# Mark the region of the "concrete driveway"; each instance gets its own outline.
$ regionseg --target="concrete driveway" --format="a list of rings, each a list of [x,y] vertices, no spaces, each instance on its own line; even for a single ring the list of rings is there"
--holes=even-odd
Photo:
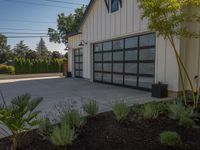
[[[100,110],[101,112],[105,111],[110,110],[112,106],[116,101],[125,100],[129,104],[137,103],[141,103],[149,101],[156,100],[157,99],[151,98],[151,93],[142,91],[126,88],[116,86],[97,83],[93,83],[89,81],[83,79],[67,78],[40,78],[36,79],[26,79],[23,81],[22,79],[18,80],[0,80],[0,87],[2,91],[7,103],[9,103],[12,98],[21,95],[25,93],[30,93],[33,98],[38,97],[43,97],[44,99],[42,103],[39,108],[44,114],[51,112],[58,111],[54,108],[58,108],[58,106],[67,107],[73,103],[74,107],[80,108],[83,103],[89,99],[93,99],[97,101],[100,106]],[[1,97],[0,100],[1,103]]]

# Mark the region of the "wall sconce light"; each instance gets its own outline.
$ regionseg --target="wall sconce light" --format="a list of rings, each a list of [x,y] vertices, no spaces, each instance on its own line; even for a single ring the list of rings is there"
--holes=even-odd
[[[88,44],[86,41],[82,40],[81,40],[80,44],[78,45],[82,47],[83,46]]]
[[[64,50],[67,51],[70,49],[69,44],[70,43],[65,43],[66,47]]]

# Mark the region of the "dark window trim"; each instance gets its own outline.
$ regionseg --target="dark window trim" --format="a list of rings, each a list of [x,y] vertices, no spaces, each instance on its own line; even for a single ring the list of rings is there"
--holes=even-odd
[[[113,5],[112,5],[114,1],[115,3],[115,0],[112,0],[111,1],[110,5],[111,3],[111,13],[113,13],[119,10],[120,6],[119,5],[119,0],[116,0],[117,2],[117,8],[113,9]]]

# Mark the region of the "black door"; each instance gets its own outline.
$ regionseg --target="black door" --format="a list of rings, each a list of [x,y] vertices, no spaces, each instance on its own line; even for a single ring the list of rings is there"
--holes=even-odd
[[[94,44],[94,81],[113,84],[118,85],[136,88],[139,89],[150,90],[152,83],[154,83],[155,59],[155,34],[146,34],[144,35],[139,35],[127,38],[98,43]]]
[[[75,70],[74,68],[75,73],[74,71],[75,77],[80,78],[84,77],[83,76],[83,49],[82,48],[80,49],[76,49],[74,52],[74,66]]]

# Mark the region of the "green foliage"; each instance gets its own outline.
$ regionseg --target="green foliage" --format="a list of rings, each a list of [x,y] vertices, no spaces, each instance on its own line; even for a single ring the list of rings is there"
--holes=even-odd
[[[180,102],[175,102],[171,104],[169,104],[169,114],[170,118],[177,120],[178,120],[180,125],[182,125],[187,128],[192,128],[195,124],[195,122],[193,120],[194,114],[195,116],[194,111],[192,107],[186,107]]]
[[[124,102],[118,102],[120,103],[116,103],[113,107],[113,112],[117,120],[117,121],[122,122],[126,120],[130,111],[130,109],[126,103]]]
[[[44,118],[46,119],[41,120],[39,126],[39,134],[41,135],[46,139],[48,139],[50,136],[52,132],[53,127],[49,119],[48,118]]]
[[[70,14],[67,16],[66,17],[64,13],[62,13],[58,15],[57,24],[57,30],[50,28],[48,30],[48,34],[50,37],[50,41],[52,42],[56,42],[61,43],[61,42],[65,43],[66,41],[67,34],[69,34],[71,32],[76,32],[79,25],[83,16],[84,10],[84,6],[80,8],[78,8],[76,9],[74,14]]]
[[[71,145],[73,141],[76,137],[75,131],[72,127],[71,129],[70,126],[65,120],[60,124],[62,125],[57,125],[53,130],[51,136],[50,134],[50,139],[53,144],[58,146],[62,146]]]
[[[144,107],[143,117],[146,119],[154,119],[158,117],[158,112],[155,106],[156,105],[149,104],[145,104]]]
[[[11,50],[10,51],[10,47],[11,46],[7,45],[7,37],[0,33],[0,63],[4,63],[10,61],[8,60],[12,60],[14,56]]]
[[[131,108],[131,112],[135,113],[139,115],[143,114],[144,110],[144,105],[142,104],[134,104]]]
[[[0,74],[14,74],[15,72],[15,68],[13,66],[1,65],[0,63]]]
[[[27,131],[32,127],[33,127],[39,124],[39,122],[37,119],[38,116],[40,112],[36,111],[35,110],[41,102],[43,98],[39,98],[31,100],[31,96],[28,94],[26,94],[15,98],[11,101],[11,105],[7,107],[1,108],[0,109],[0,123],[4,126],[5,126],[10,130],[13,135],[13,147],[17,148],[17,139],[20,133]]]
[[[182,116],[192,118],[194,115],[194,111],[192,107],[186,107],[180,102],[174,102],[170,104],[169,105],[169,117],[176,120],[180,120],[180,119]]]
[[[29,47],[24,44],[24,41],[21,41],[17,44],[16,45],[13,50],[15,54],[16,58],[17,57],[25,58],[26,54],[30,49]]]
[[[83,109],[88,115],[93,117],[94,116],[98,113],[99,109],[99,107],[96,101],[94,100],[90,100],[89,102],[83,105]]]
[[[65,113],[63,118],[64,122],[67,122],[68,123],[70,128],[72,128],[79,129],[84,123],[84,119],[80,114],[78,111],[72,110],[74,111],[70,111]]]
[[[21,74],[38,73],[44,73],[57,72],[61,72],[62,70],[62,65],[63,61],[59,59],[48,60],[44,59],[33,60],[21,58],[16,58],[15,61],[15,73],[17,74]]]
[[[143,11],[142,10],[143,14],[142,17],[148,19],[148,26],[150,30],[155,31],[160,35],[161,35],[166,38],[170,35],[186,37],[195,37],[200,34],[199,33],[191,32],[184,24],[194,21],[197,23],[199,22],[200,24],[199,16],[196,15],[198,14],[191,14],[184,10],[186,8],[192,5],[194,7],[199,7],[200,5],[200,1],[196,0],[179,0],[181,1],[175,0],[141,0],[140,3],[140,7]]]
[[[191,128],[195,126],[195,124],[194,120],[193,120],[190,118],[186,116],[181,116],[181,117],[179,121],[180,125],[184,126],[186,128]]]
[[[48,59],[50,54],[50,52],[49,52],[43,39],[42,37],[37,45],[36,50],[39,54],[40,55],[40,59]]]
[[[160,140],[161,144],[173,147],[181,147],[182,145],[182,141],[179,135],[175,132],[166,131],[166,132],[161,133],[160,136]]]

